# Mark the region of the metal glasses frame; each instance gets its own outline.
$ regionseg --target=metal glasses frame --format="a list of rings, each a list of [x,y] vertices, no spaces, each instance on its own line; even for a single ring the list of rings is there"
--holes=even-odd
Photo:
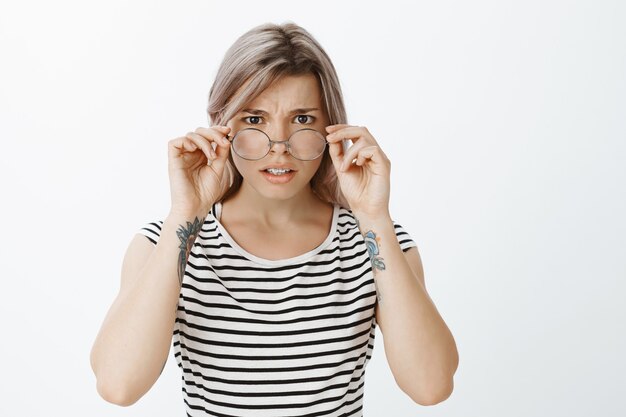
[[[275,141],[270,138],[265,132],[257,128],[246,128],[241,130],[240,130],[233,136],[227,135],[226,138],[232,145],[234,141],[239,134],[244,131],[251,130],[255,130],[260,132],[267,137],[269,145],[266,154],[259,158],[253,159],[244,157],[237,152],[234,147],[232,148],[235,153],[242,158],[248,160],[259,160],[263,158],[268,155],[274,143],[286,143],[287,148],[290,155],[299,160],[305,161],[309,161],[314,160],[320,157],[324,152],[328,143],[326,139],[323,134],[316,130],[311,128],[305,128],[297,130],[290,134],[287,140],[279,141]],[[291,149],[291,145],[289,141],[293,135],[299,132],[309,130],[317,133],[324,142],[324,147],[320,153],[315,157],[311,159],[302,159],[297,157],[292,153]]]

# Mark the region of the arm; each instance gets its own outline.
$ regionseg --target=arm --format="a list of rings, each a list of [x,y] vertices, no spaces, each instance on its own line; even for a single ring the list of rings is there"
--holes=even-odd
[[[120,291],[108,312],[92,348],[90,358],[92,368],[97,379],[97,389],[100,395],[109,402],[124,406],[132,405],[150,389],[161,373],[170,348],[182,275],[190,247],[198,230],[201,226],[201,221],[187,223],[196,216],[170,215],[164,222],[158,242],[155,246],[143,235],[137,234],[130,243],[123,261]]]
[[[453,390],[453,376],[458,366],[458,352],[452,335],[428,294],[423,283],[423,271],[418,252],[413,247],[404,254],[398,243],[391,218],[388,214],[374,218],[357,215],[360,230],[366,237],[377,289],[378,301],[376,309],[376,319],[383,334],[386,355],[390,368],[399,387],[416,402],[422,405],[432,405],[447,399]]]
[[[405,258],[398,242],[389,212],[391,162],[366,127],[337,124],[326,127],[329,150],[342,191],[359,224],[367,243],[378,293],[377,320],[384,335],[385,352],[392,372],[400,388],[419,404],[432,405],[442,401],[452,393],[453,383],[452,378],[458,364],[458,355],[453,337],[414,271],[422,271],[418,257],[408,253]],[[342,142],[350,138],[354,144],[344,151]]]

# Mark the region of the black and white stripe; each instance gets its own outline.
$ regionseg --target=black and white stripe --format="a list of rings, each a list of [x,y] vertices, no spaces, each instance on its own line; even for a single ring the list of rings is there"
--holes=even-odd
[[[251,416],[362,416],[365,368],[372,354],[376,325],[374,311],[376,296],[371,264],[364,241],[351,211],[335,204],[331,232],[322,244],[306,254],[283,260],[266,260],[248,253],[235,242],[214,215],[219,203],[208,214],[190,253],[181,289],[173,337],[175,358],[182,373],[182,388],[188,416],[246,417]],[[407,232],[394,221],[397,239],[403,252],[416,245]],[[145,225],[140,232],[156,245],[162,225],[160,221]]]

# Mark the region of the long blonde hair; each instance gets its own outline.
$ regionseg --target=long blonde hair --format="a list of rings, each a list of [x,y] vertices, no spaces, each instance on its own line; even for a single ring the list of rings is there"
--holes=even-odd
[[[239,37],[227,51],[220,66],[210,91],[207,111],[210,125],[223,125],[260,94],[271,84],[282,76],[291,75],[314,74],[318,80],[322,93],[324,110],[328,116],[330,124],[347,123],[347,119],[340,84],[334,67],[330,59],[319,43],[306,30],[292,22],[280,24],[266,23],[253,28]],[[335,170],[326,146],[320,166],[310,181],[311,188],[321,200],[349,208],[348,203],[340,188]],[[236,168],[230,152],[225,168],[221,194],[217,201],[224,200],[237,192],[241,185],[243,178]],[[234,97],[235,92],[247,83],[238,96]]]

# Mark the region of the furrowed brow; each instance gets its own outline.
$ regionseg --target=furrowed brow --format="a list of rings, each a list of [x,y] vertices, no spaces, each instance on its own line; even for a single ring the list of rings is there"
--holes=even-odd
[[[298,113],[308,113],[310,112],[320,110],[317,108],[299,108],[298,109],[294,109],[290,112],[293,114]]]
[[[243,109],[242,112],[255,115],[267,115],[269,114],[265,111],[261,109],[255,109],[249,108],[247,109]],[[319,110],[319,108],[299,108],[291,110],[290,114],[297,114],[295,113],[301,114]]]
[[[260,109],[243,109],[242,112],[243,112],[255,115],[265,115],[269,114],[265,111]]]

